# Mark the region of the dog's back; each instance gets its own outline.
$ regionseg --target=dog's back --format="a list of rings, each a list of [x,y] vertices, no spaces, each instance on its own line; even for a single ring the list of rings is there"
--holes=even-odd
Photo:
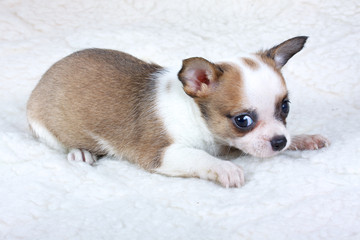
[[[27,108],[27,112],[30,125],[35,134],[50,144],[56,140],[67,149],[85,149],[97,155],[110,154],[123,156],[134,162],[141,158],[138,163],[146,168],[153,168],[157,166],[159,157],[158,149],[167,145],[168,141],[164,134],[160,121],[154,108],[155,94],[154,90],[156,82],[151,76],[162,69],[160,66],[144,62],[130,55],[118,51],[97,49],[89,49],[74,53],[54,64],[44,75],[30,97]],[[138,156],[142,151],[147,156]]]

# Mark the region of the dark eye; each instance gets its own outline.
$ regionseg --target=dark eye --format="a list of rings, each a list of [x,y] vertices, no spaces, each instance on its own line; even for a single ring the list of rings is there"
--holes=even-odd
[[[281,106],[281,111],[284,116],[287,116],[290,110],[290,101],[288,100],[284,100]]]
[[[240,114],[242,115],[235,116],[233,119],[233,121],[236,127],[238,127],[240,129],[246,130],[251,127],[254,123],[254,121],[250,115],[248,114]]]

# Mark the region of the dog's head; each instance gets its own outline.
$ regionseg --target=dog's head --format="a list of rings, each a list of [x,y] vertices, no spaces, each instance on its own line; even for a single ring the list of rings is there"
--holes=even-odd
[[[289,97],[285,81],[281,73],[281,69],[291,57],[302,49],[308,37],[294,37],[266,51],[229,61],[213,63],[201,58],[190,58],[183,61],[183,65],[178,75],[184,87],[184,91],[195,100],[208,127],[218,141],[237,148],[248,154],[259,157],[270,157],[286,149],[290,144],[290,136],[286,128],[286,121],[289,111]]]

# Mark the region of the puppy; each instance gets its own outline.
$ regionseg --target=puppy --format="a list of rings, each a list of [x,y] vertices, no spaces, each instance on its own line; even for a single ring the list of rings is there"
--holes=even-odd
[[[244,174],[241,167],[229,161],[222,160],[217,157],[233,149],[237,149],[247,154],[262,158],[271,157],[287,149],[298,150],[312,150],[327,146],[330,141],[319,135],[305,135],[295,136],[293,142],[286,128],[286,121],[289,111],[289,96],[285,81],[281,73],[281,69],[291,57],[302,49],[308,37],[299,36],[288,40],[268,50],[243,57],[237,57],[226,61],[212,62],[200,57],[195,57],[183,60],[178,66],[167,68],[140,60],[128,54],[119,51],[99,49],[89,49],[73,53],[54,64],[43,76],[31,95],[27,107],[27,115],[30,127],[34,135],[52,147],[68,151],[68,160],[83,161],[91,164],[95,162],[98,156],[109,155],[128,160],[149,171],[170,176],[193,177],[215,181],[225,187],[241,187],[244,183]]]

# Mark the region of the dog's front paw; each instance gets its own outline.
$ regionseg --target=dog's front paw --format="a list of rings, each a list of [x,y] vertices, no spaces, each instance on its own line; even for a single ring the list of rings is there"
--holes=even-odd
[[[291,146],[287,149],[292,150],[316,150],[324,147],[328,147],[330,145],[330,141],[324,137],[320,135],[297,135],[292,138]]]
[[[214,181],[218,182],[218,183],[227,188],[232,187],[239,187],[243,186],[245,182],[244,177],[243,169],[239,166],[231,162],[227,161],[219,161],[209,168],[205,174],[204,175],[206,176],[200,176],[201,178],[205,178]]]

